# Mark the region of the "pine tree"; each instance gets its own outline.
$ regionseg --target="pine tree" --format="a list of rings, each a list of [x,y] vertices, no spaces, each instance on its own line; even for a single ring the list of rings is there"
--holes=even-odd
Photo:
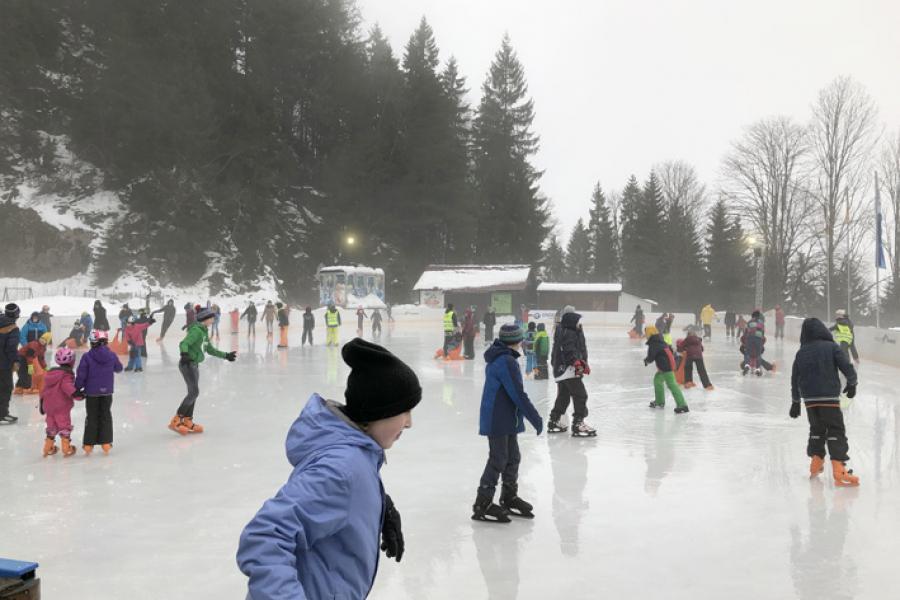
[[[725,200],[720,198],[713,206],[709,216],[709,222],[706,229],[706,263],[710,285],[709,290],[709,300],[715,308],[722,310],[742,311],[753,303],[753,268],[743,230],[739,219],[730,217]]]
[[[558,238],[554,235],[549,239],[541,264],[541,280],[549,282],[563,282],[566,278],[566,256],[564,251],[559,242]]]
[[[597,183],[592,194],[592,204],[588,226],[588,233],[590,241],[590,259],[591,263],[590,276],[592,281],[604,283],[616,281],[619,273],[619,266],[617,240],[614,224],[611,217],[611,212],[599,183]]]
[[[573,282],[586,282],[589,280],[592,268],[591,253],[591,242],[589,232],[585,227],[582,219],[579,219],[573,229],[568,245],[566,255],[566,274],[568,279]]]
[[[474,182],[479,215],[476,242],[478,255],[486,260],[501,262],[537,262],[541,253],[541,241],[545,239],[549,230],[547,201],[539,194],[538,183],[541,174],[529,162],[538,147],[538,137],[532,131],[534,112],[533,101],[528,98],[524,70],[514,51],[508,34],[495,57],[482,88],[482,97],[474,124],[473,134]]]
[[[664,215],[662,199],[658,181],[655,175],[652,171],[642,190],[638,185],[637,180],[632,176],[623,192],[622,213],[622,261],[624,285],[627,292],[643,297],[658,299],[664,291],[665,267],[663,260],[666,250],[663,241],[662,220]]]
[[[703,262],[703,247],[692,216],[685,205],[680,202],[673,202],[664,208],[666,217],[662,227],[662,246],[666,249],[661,259],[663,270],[661,297],[671,309],[689,312],[696,312],[702,304],[708,303],[709,284]]]

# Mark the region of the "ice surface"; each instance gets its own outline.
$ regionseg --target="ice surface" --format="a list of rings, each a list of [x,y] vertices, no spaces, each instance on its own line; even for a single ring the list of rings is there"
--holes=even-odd
[[[628,340],[623,329],[587,329],[593,373],[587,380],[595,439],[522,435],[521,496],[535,504],[536,520],[502,526],[471,522],[470,511],[488,443],[476,434],[483,361],[442,363],[430,358],[443,341],[439,323],[386,323],[382,341],[418,370],[426,396],[414,413],[414,425],[390,452],[382,476],[403,517],[407,552],[401,564],[382,559],[372,599],[614,598],[619,599],[883,599],[896,597],[896,558],[900,553],[900,406],[896,394],[900,371],[873,363],[862,364],[859,396],[846,412],[852,466],[862,478],[859,489],[835,489],[828,476],[809,482],[807,471],[805,418],[789,420],[789,378],[785,370],[759,379],[739,376],[737,351],[717,326],[706,356],[716,392],[687,391],[691,414],[649,411],[651,367],[642,367],[643,345]],[[239,532],[261,503],[278,489],[291,471],[282,450],[286,430],[312,391],[340,399],[347,370],[335,349],[297,347],[300,331],[294,328],[289,351],[274,350],[262,337],[251,347],[244,336],[223,335],[220,346],[241,351],[237,364],[210,359],[201,366],[201,393],[195,418],[208,428],[205,434],[182,439],[165,428],[185,390],[178,374],[175,330],[162,348],[152,342],[146,373],[119,376],[114,404],[115,446],[112,455],[40,458],[43,424],[32,397],[14,398],[12,409],[21,424],[0,429],[0,556],[39,562],[45,597],[78,599],[243,598],[245,581],[233,563]],[[525,388],[546,416],[555,384],[528,381]],[[766,356],[787,368],[796,346],[772,342]],[[75,439],[80,442],[84,413],[81,403],[74,411]],[[354,330],[344,326],[345,341]]]

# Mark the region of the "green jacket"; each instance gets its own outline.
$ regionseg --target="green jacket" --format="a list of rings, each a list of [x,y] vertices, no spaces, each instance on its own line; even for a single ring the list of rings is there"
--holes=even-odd
[[[543,358],[549,356],[550,351],[549,336],[546,331],[538,331],[534,337],[533,350],[536,356]]]
[[[209,340],[207,328],[196,322],[190,325],[187,331],[185,338],[180,342],[179,349],[181,353],[187,353],[192,361],[199,364],[205,359],[204,352],[215,357],[224,358],[226,353],[219,350],[212,345]]]

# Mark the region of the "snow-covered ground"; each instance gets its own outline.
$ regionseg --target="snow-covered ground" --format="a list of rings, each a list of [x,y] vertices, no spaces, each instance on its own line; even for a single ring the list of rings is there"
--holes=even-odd
[[[587,380],[595,439],[522,435],[521,495],[535,504],[536,520],[501,526],[473,522],[468,518],[488,446],[476,433],[484,361],[441,363],[430,358],[441,343],[440,324],[402,321],[385,331],[381,341],[414,367],[422,381],[425,398],[413,414],[414,426],[390,452],[382,476],[402,515],[407,551],[401,564],[382,559],[372,599],[634,598],[644,600],[847,598],[880,600],[896,596],[896,558],[900,553],[900,402],[896,394],[900,371],[870,362],[862,364],[859,395],[846,412],[852,466],[862,479],[859,489],[836,489],[828,477],[808,480],[805,418],[789,420],[789,367],[796,345],[772,342],[766,355],[780,366],[779,373],[758,379],[738,375],[736,345],[723,339],[720,325],[706,351],[715,392],[686,391],[692,412],[649,411],[651,367],[642,367],[643,345],[628,340],[621,329],[587,328],[593,373]],[[118,377],[114,404],[115,446],[112,455],[40,458],[43,424],[32,396],[12,400],[21,424],[0,429],[0,556],[39,561],[45,597],[108,599],[243,598],[245,581],[233,562],[239,533],[262,502],[276,491],[290,473],[283,446],[285,432],[313,391],[340,400],[348,371],[336,349],[298,347],[300,330],[294,327],[289,351],[279,351],[261,337],[252,345],[244,335],[222,337],[221,347],[240,351],[236,364],[210,359],[201,366],[201,394],[195,418],[208,429],[203,435],[181,438],[165,428],[185,390],[176,370],[178,358],[175,330],[163,346],[151,343],[147,371]],[[527,381],[526,390],[546,417],[554,394],[554,383]],[[74,411],[75,437],[80,442],[84,411],[80,403]],[[353,334],[350,318],[345,318],[344,340]]]

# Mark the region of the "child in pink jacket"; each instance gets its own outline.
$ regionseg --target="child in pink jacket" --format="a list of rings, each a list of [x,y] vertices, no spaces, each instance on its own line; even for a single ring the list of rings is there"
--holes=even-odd
[[[61,438],[62,452],[66,458],[76,453],[76,449],[71,443],[72,424],[71,419],[71,413],[74,403],[76,389],[73,369],[75,361],[75,352],[64,346],[55,352],[55,360],[58,366],[47,371],[44,380],[44,385],[40,400],[41,413],[46,415],[46,437],[43,448],[43,457],[55,454],[58,450],[55,444],[55,439],[58,434]]]
[[[128,318],[124,334],[124,340],[128,343],[129,349],[129,360],[124,371],[142,372],[142,351],[145,341],[145,337],[144,332],[156,321],[151,318],[146,322],[138,323],[133,315]]]

